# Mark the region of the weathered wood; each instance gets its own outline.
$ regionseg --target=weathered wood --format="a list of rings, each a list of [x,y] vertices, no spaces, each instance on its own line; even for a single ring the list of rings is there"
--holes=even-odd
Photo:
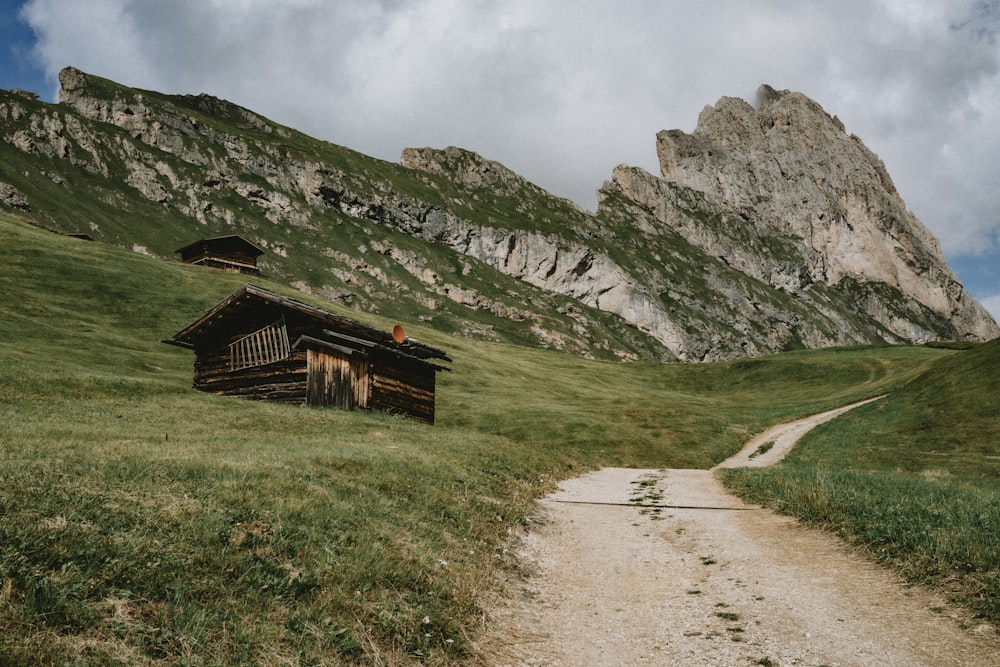
[[[444,352],[409,339],[399,344],[388,332],[380,332],[354,320],[323,311],[248,284],[175,336],[173,342],[195,349],[193,387],[203,391],[246,398],[353,409],[371,409],[403,414],[433,424],[436,372],[445,369],[428,359],[450,360]]]
[[[199,240],[175,251],[181,254],[183,263],[207,266],[220,269],[225,271],[252,274],[258,274],[257,257],[265,252],[261,249],[238,235],[230,235]]]
[[[307,405],[338,407],[344,409],[367,409],[369,404],[370,378],[368,361],[365,357],[348,355],[329,349],[310,349],[308,353],[307,370],[308,382]]]
[[[428,423],[433,423],[434,413],[435,369],[423,369],[417,364],[394,363],[386,359],[381,359],[373,365],[373,380],[371,405],[374,409],[408,414]]]
[[[305,382],[299,387],[289,385],[263,385],[252,388],[247,388],[243,391],[233,392],[214,392],[227,396],[252,400],[262,400],[275,401],[299,405],[306,405],[305,397],[306,393]]]
[[[278,362],[231,371],[228,360],[217,356],[211,359],[204,359],[196,363],[194,387],[199,390],[228,395],[243,395],[255,392],[254,387],[261,386],[270,387],[284,385],[301,395],[301,402],[305,401],[306,368],[304,362],[304,355],[300,353]]]

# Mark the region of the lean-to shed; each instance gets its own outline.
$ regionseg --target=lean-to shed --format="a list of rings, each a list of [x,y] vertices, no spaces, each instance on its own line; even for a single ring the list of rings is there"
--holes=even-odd
[[[220,269],[231,272],[256,275],[260,273],[257,264],[257,258],[264,253],[262,249],[239,235],[230,235],[201,239],[174,251],[180,254],[183,263],[202,265]]]
[[[203,391],[245,398],[275,400],[308,405],[383,411],[402,414],[433,424],[436,372],[449,369],[431,360],[452,361],[445,352],[407,338],[398,325],[389,333],[248,283],[205,313],[201,317],[164,342],[195,350],[193,388]]]

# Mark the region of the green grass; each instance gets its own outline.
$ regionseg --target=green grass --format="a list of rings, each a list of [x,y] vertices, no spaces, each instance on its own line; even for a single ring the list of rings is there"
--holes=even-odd
[[[397,418],[227,399],[191,390],[192,353],[160,343],[238,287],[242,278],[51,234],[0,212],[0,309],[0,663],[65,664],[402,664],[475,664],[474,640],[504,571],[517,566],[508,549],[538,496],[552,489],[556,480],[599,466],[707,467],[736,451],[748,437],[769,425],[894,389],[978,353],[925,348],[850,348],[695,366],[590,361],[549,351],[478,341],[415,325],[410,335],[449,352],[455,361],[438,382],[437,426]],[[388,329],[393,321],[302,296],[281,284],[262,284]]]
[[[956,599],[994,623],[1000,621],[1000,370],[1000,339],[937,360],[924,372],[883,400],[857,409],[807,435],[781,465],[771,469],[726,471],[726,483],[743,495],[811,523],[832,529],[862,547],[876,560],[899,570],[911,581],[946,587]]]

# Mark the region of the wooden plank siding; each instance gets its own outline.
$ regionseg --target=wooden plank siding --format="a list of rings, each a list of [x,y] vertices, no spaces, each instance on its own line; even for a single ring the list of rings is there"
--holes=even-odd
[[[294,351],[285,359],[278,362],[231,371],[227,347],[222,349],[216,354],[208,354],[196,357],[193,387],[199,390],[217,394],[264,400],[273,400],[304,405],[307,400],[306,351]]]
[[[261,272],[255,262],[246,261],[245,258],[238,258],[220,257],[210,254],[204,254],[193,258],[185,263],[194,265],[198,265],[221,270],[232,273],[239,273],[251,275],[257,275]]]
[[[231,272],[236,272],[254,275],[259,274],[257,259],[264,251],[259,247],[238,235],[230,235],[199,240],[175,251],[181,254],[183,263],[207,266]]]
[[[451,361],[445,352],[407,338],[396,340],[391,334],[252,285],[246,285],[166,342],[195,351],[193,387],[201,391],[231,396],[346,409],[376,410],[405,415],[433,424],[436,372],[449,369],[431,362],[430,358]]]
[[[371,405],[372,409],[410,415],[418,420],[434,424],[435,371],[424,364],[411,363],[386,356],[373,360],[372,375]]]
[[[369,360],[363,356],[346,354],[332,350],[307,349],[307,371],[308,383],[306,403],[312,406],[335,407],[343,409],[368,409],[371,390],[371,378]]]

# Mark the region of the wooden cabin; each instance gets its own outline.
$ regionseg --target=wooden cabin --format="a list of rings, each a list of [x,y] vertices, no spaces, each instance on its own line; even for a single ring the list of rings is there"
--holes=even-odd
[[[198,240],[175,251],[180,254],[184,263],[208,266],[231,272],[255,275],[260,273],[257,263],[257,258],[266,252],[249,241],[238,235],[229,235]]]
[[[436,372],[449,369],[430,360],[452,361],[445,352],[409,339],[398,325],[389,333],[251,284],[245,285],[165,342],[195,351],[193,388],[218,394],[307,405],[382,411],[406,415],[433,424]]]

